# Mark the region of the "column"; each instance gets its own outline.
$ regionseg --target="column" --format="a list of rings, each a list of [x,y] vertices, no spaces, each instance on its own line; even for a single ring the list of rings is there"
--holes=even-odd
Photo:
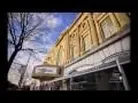
[[[65,39],[65,52],[64,50],[65,54],[65,65],[68,61],[68,46],[69,48],[68,40],[68,34],[66,32]]]
[[[70,78],[70,82],[69,80],[70,84],[69,82],[70,88],[70,90],[72,90],[72,86],[73,78]]]
[[[119,63],[118,58],[116,61],[118,68],[119,72],[122,74],[123,82],[125,89],[126,90],[130,90],[129,84],[128,83],[127,78],[123,69]]]
[[[91,45],[96,46],[98,45],[98,40],[96,31],[94,26],[94,22],[92,21],[94,21],[92,17],[91,13],[87,16],[89,16],[89,21],[88,19],[89,23],[90,28],[89,26],[90,30],[91,42],[92,43],[94,43]]]
[[[99,29],[101,29],[95,17],[96,16],[92,16],[95,14],[91,14],[91,16],[93,19],[95,26],[97,32],[96,33],[99,41],[97,42],[101,44],[103,41],[102,37],[101,36],[101,30]]]
[[[77,57],[80,56],[80,40],[79,35],[80,37],[79,32],[79,30],[77,26],[76,38],[77,36],[76,41],[77,45],[77,49],[78,53],[77,52]]]
[[[67,90],[67,81],[66,80],[62,80],[62,90]]]

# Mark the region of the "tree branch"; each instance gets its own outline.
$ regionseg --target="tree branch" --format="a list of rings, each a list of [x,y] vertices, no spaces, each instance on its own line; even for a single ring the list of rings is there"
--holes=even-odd
[[[17,41],[15,30],[16,32],[15,28],[13,14],[11,13],[9,13],[9,19],[8,28],[11,35],[12,39],[14,43],[15,46],[16,44],[16,39]]]
[[[38,23],[33,27],[29,30],[27,30],[25,37],[26,38],[28,38],[29,35],[30,37],[30,35],[33,31],[37,29],[37,27],[42,23],[40,22]]]

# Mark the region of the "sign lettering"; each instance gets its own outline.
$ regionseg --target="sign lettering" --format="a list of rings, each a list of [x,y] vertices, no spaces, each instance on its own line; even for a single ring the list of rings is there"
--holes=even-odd
[[[56,74],[57,72],[57,68],[55,67],[37,67],[36,69],[36,73],[40,72],[41,73],[45,73]]]

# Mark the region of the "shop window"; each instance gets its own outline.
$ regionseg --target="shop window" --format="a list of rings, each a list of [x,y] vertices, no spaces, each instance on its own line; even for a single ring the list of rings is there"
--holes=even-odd
[[[110,18],[111,17],[107,17],[102,23],[101,21],[101,26],[105,39],[106,39],[112,36],[116,31],[116,29],[114,28],[116,28],[113,24]]]

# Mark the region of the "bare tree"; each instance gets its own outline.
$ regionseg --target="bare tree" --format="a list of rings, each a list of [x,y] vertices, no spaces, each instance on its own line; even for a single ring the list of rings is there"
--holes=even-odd
[[[33,19],[33,15],[35,14],[32,13],[8,13],[8,38],[9,36],[8,41],[8,43],[11,45],[13,45],[14,50],[9,59],[8,64],[8,69],[10,69],[12,63],[16,56],[19,51],[24,50],[26,50],[21,47],[23,47],[23,43],[24,41],[30,39],[28,38],[32,36],[31,35],[35,34],[35,31],[38,29],[42,22],[41,18],[37,18],[40,20],[35,21],[31,20]]]
[[[10,52],[10,58],[8,55],[8,68],[7,72],[10,69],[13,62],[14,61],[19,58],[21,58],[16,55],[21,51],[25,51],[32,52],[32,56],[36,59],[40,61],[43,61],[35,55],[37,55],[39,53],[45,54],[47,51],[47,50],[46,46],[41,46],[41,44],[46,45],[48,40],[47,41],[46,35],[47,37],[51,29],[44,24],[48,24],[47,23],[45,18],[51,15],[51,13],[44,13],[44,15],[43,15],[36,13],[8,13],[8,32],[8,48]],[[28,47],[28,46],[29,45],[25,46],[26,45],[24,44],[28,42],[33,42],[34,47],[33,45],[31,48],[31,46]],[[43,37],[44,43],[42,40]],[[24,74],[24,71],[23,73],[20,74]],[[32,47],[33,47],[33,51],[32,48]],[[11,50],[13,51],[10,51]]]

